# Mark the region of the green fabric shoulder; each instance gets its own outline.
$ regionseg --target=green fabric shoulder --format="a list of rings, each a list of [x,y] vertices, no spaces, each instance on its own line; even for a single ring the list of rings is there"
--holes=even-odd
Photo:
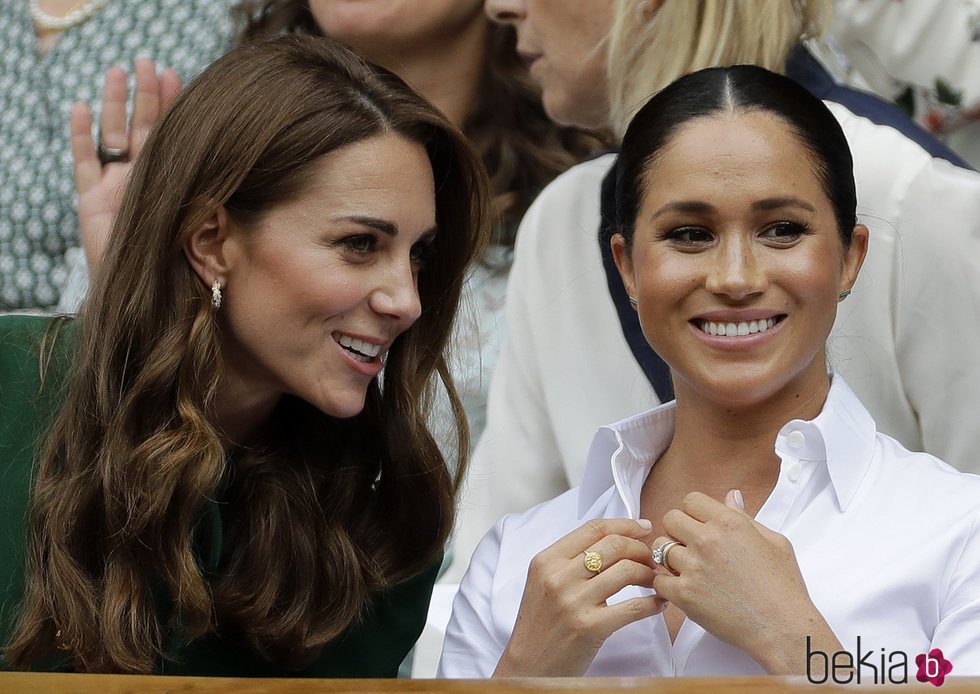
[[[47,316],[9,314],[0,316],[0,644],[6,644],[22,593],[26,519],[35,459],[48,429],[62,401],[77,339],[77,321]],[[45,369],[43,388],[41,379],[42,349]]]

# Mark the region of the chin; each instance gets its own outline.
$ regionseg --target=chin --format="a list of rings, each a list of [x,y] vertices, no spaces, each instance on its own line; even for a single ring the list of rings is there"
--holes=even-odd
[[[743,409],[761,404],[778,393],[783,388],[788,384],[784,382],[776,382],[767,378],[762,374],[748,372],[740,374],[734,373],[723,379],[697,376],[685,379],[689,388],[700,393],[704,397],[726,408]]]
[[[360,414],[364,410],[366,399],[366,392],[358,395],[352,394],[350,396],[341,398],[333,398],[328,401],[318,402],[314,400],[308,401],[325,414],[331,417],[339,419],[347,419],[352,418]]]

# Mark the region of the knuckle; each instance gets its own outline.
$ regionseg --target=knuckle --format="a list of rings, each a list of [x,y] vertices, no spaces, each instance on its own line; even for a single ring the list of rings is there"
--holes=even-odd
[[[625,537],[617,535],[607,537],[608,551],[612,554],[619,556],[625,555],[627,553],[628,543]]]
[[[568,629],[573,635],[580,636],[587,635],[593,630],[593,626],[591,625],[589,620],[583,611],[579,610],[571,615],[568,620]]]
[[[590,533],[595,536],[605,536],[605,525],[603,521],[596,519],[591,519],[583,525],[590,531]]]

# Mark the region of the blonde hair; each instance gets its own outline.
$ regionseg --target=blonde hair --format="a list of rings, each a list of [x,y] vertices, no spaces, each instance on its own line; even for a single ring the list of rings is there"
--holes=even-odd
[[[790,50],[805,38],[821,36],[829,22],[831,7],[829,0],[664,0],[653,13],[644,10],[652,0],[615,2],[607,54],[609,125],[617,139],[621,138],[631,118],[649,97],[683,75],[705,68],[741,64],[752,64],[783,73]]]

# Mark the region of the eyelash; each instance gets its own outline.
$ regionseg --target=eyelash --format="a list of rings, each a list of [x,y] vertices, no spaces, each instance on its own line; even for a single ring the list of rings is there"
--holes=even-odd
[[[366,256],[375,251],[377,247],[377,240],[375,236],[368,234],[361,234],[340,239],[338,243],[350,252],[357,256]],[[411,251],[413,264],[420,270],[427,266],[435,252],[435,242],[431,239],[426,239],[415,244]]]
[[[681,245],[694,248],[706,246],[713,240],[714,236],[710,231],[702,227],[692,226],[685,226],[666,231],[661,235],[662,239]],[[780,221],[765,227],[760,236],[776,242],[781,245],[788,245],[800,236],[810,233],[811,229],[808,224],[800,222]],[[780,229],[789,230],[791,234],[779,236],[769,236],[768,232]],[[707,237],[696,240],[684,237],[693,233],[699,233]]]

